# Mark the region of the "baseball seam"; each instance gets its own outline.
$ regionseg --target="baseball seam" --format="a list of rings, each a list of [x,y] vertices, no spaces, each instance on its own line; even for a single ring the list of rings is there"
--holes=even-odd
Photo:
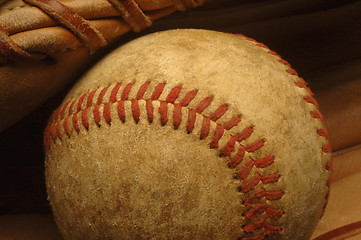
[[[197,91],[188,91],[182,99],[175,103],[182,89],[181,85],[173,87],[167,96],[165,101],[160,101],[158,97],[162,94],[165,84],[158,84],[153,91],[151,98],[147,99],[143,97],[150,83],[146,82],[139,88],[135,99],[128,99],[130,90],[134,87],[132,83],[127,84],[122,91],[120,99],[116,97],[122,84],[118,83],[113,87],[108,101],[102,101],[110,86],[83,94],[77,99],[68,102],[58,108],[53,114],[46,129],[44,139],[45,145],[50,148],[51,140],[55,141],[64,137],[61,130],[70,138],[71,132],[68,121],[71,119],[74,131],[80,132],[79,119],[78,115],[81,114],[81,123],[85,129],[89,129],[88,111],[92,110],[94,122],[100,127],[102,119],[108,124],[112,122],[111,104],[117,104],[117,113],[120,120],[125,122],[125,108],[130,107],[134,122],[139,123],[140,115],[139,101],[145,101],[147,118],[149,123],[153,123],[154,109],[153,102],[158,102],[159,106],[158,111],[161,123],[164,127],[168,122],[168,105],[173,104],[173,122],[174,130],[178,129],[183,119],[182,109],[186,110],[188,114],[186,129],[190,134],[193,130],[195,120],[199,115],[203,121],[200,136],[201,140],[207,138],[210,133],[211,122],[215,123],[215,128],[209,148],[219,148],[218,142],[226,132],[238,125],[241,120],[238,116],[233,117],[226,123],[222,125],[216,122],[228,111],[228,106],[223,104],[207,117],[203,112],[212,102],[212,97],[207,97],[197,103],[197,108],[189,108],[188,104],[196,97]],[[264,140],[258,140],[246,146],[241,145],[241,141],[248,139],[253,134],[253,126],[248,126],[240,133],[231,135],[226,145],[221,149],[219,157],[230,157],[229,167],[233,169],[238,168],[236,175],[238,179],[247,181],[239,188],[239,192],[250,194],[242,203],[246,209],[243,215],[248,222],[242,228],[246,236],[239,238],[243,240],[262,240],[268,236],[282,234],[283,230],[280,226],[271,225],[266,219],[280,219],[285,211],[273,208],[268,204],[260,201],[263,199],[271,201],[282,199],[284,191],[266,191],[263,187],[255,189],[257,185],[261,184],[277,183],[280,177],[278,173],[262,176],[257,172],[251,176],[250,172],[254,168],[265,168],[271,166],[274,162],[274,156],[269,155],[256,161],[250,157],[248,161],[243,161],[246,152],[255,152],[264,146]],[[282,59],[278,54],[271,50],[265,45],[240,34],[236,34],[260,47],[270,54],[276,57],[279,62],[287,67],[287,73],[299,80],[295,82],[296,87],[306,89],[310,95],[303,96],[304,101],[312,105],[316,108],[310,112],[310,116],[320,120],[324,126],[323,116],[319,111],[319,106],[306,82],[298,74],[287,61]],[[324,137],[327,143],[322,148],[322,153],[330,153],[330,159],[324,168],[331,172],[332,162],[332,155],[326,128],[321,128],[316,130],[319,136]],[[100,92],[95,105],[92,104],[96,92]],[[328,188],[331,181],[331,176],[327,183]],[[82,107],[85,100],[86,108]],[[239,145],[238,152],[235,145]],[[72,113],[75,105],[76,111]],[[260,221],[260,215],[264,215]],[[101,113],[100,105],[103,109]]]
[[[315,118],[320,120],[323,126],[325,126],[325,123],[323,116],[319,110],[319,105],[317,101],[313,96],[315,95],[308,86],[308,83],[301,77],[299,75],[296,70],[292,68],[290,63],[282,58],[281,56],[274,51],[270,50],[270,48],[264,44],[258,42],[254,39],[248,37],[242,34],[233,34],[243,38],[253,43],[257,46],[265,50],[267,53],[277,57],[279,62],[284,65],[288,67],[287,73],[293,76],[297,76],[299,80],[294,83],[299,88],[306,89],[309,94],[302,98],[308,103],[314,105],[315,109],[310,112],[311,117]],[[329,141],[327,128],[325,127],[324,128],[316,129],[318,135],[325,138],[326,144],[322,148],[322,153],[330,153],[330,159],[325,166],[326,171],[330,171],[332,173],[332,149]],[[326,195],[326,202],[324,206],[323,213],[326,207],[328,201],[330,190],[330,186],[332,179],[332,174],[330,176],[326,184],[328,188],[328,192]]]
[[[129,83],[124,86],[120,83],[116,83],[112,89],[108,86],[84,93],[79,97],[60,106],[52,115],[44,135],[44,142],[46,147],[51,148],[51,140],[55,143],[56,139],[62,140],[66,137],[71,138],[71,131],[79,132],[83,129],[90,130],[89,113],[98,127],[102,125],[102,120],[111,125],[112,119],[117,116],[122,122],[126,122],[126,108],[130,108],[131,116],[137,124],[140,120],[141,115],[140,102],[144,104],[148,122],[152,124],[156,110],[153,104],[157,102],[161,126],[169,122],[168,114],[172,114],[174,130],[178,129],[182,121],[186,121],[185,127],[188,134],[193,131],[196,118],[202,118],[202,125],[199,136],[200,140],[207,138],[211,139],[209,146],[212,150],[220,148],[219,141],[224,135],[241,122],[241,118],[237,116],[232,117],[223,124],[216,123],[228,110],[228,106],[224,104],[219,106],[214,112],[207,116],[203,113],[210,105],[213,99],[209,96],[196,103],[196,107],[191,109],[188,105],[195,99],[198,92],[194,90],[186,92],[183,98],[176,102],[182,90],[182,86],[176,86],[172,88],[164,101],[159,100],[160,95],[162,94],[166,84],[162,83],[156,85],[149,99],[143,98],[151,82],[146,82],[139,87],[136,96],[132,99],[128,99],[134,83]],[[246,209],[243,215],[247,223],[242,228],[246,235],[259,233],[264,236],[282,233],[282,227],[269,224],[266,219],[279,219],[284,214],[283,210],[273,208],[270,204],[260,202],[263,198],[268,201],[273,201],[281,199],[284,191],[266,191],[260,184],[269,184],[278,182],[281,176],[277,173],[262,176],[260,173],[251,174],[252,168],[266,168],[274,164],[274,156],[269,155],[256,160],[251,157],[244,162],[245,154],[255,152],[262,148],[265,140],[260,139],[244,146],[240,143],[250,137],[254,131],[252,126],[248,126],[239,133],[231,134],[227,142],[220,151],[219,158],[229,157],[229,167],[236,171],[235,177],[245,182],[238,188],[239,192],[249,195],[242,203]],[[211,124],[216,126],[214,131],[210,132]],[[173,113],[168,111],[170,105],[173,105]],[[242,239],[260,239],[262,238],[246,237]],[[187,116],[182,115],[183,110],[187,111]],[[107,91],[109,99],[104,101]],[[113,113],[115,108],[114,103],[116,107],[115,114]],[[119,91],[122,86],[123,90]]]

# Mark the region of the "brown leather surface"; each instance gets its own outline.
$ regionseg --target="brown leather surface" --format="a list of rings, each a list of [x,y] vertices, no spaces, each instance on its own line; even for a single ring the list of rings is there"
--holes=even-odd
[[[203,7],[187,12],[180,12],[154,22],[154,26],[144,31],[143,34],[164,29],[189,27],[205,28],[243,33],[264,43],[277,52],[285,59],[289,61],[315,92],[328,129],[333,150],[343,150],[335,153],[334,164],[334,174],[332,187],[346,177],[351,177],[334,190],[329,201],[338,203],[326,208],[326,213],[334,209],[342,209],[343,213],[337,214],[330,218],[330,222],[340,222],[336,227],[341,227],[346,223],[340,221],[357,206],[359,197],[349,201],[346,197],[350,194],[359,194],[361,189],[351,184],[359,181],[354,175],[360,172],[361,151],[356,146],[361,143],[360,120],[360,90],[361,28],[357,27],[361,25],[361,1],[325,1],[306,0],[284,1],[260,1],[226,0],[220,3],[215,0]],[[4,101],[4,94],[10,96],[6,105],[8,109],[1,109],[1,114],[7,113],[15,117],[18,110],[22,113],[15,118],[20,118],[40,104],[30,98],[38,95],[44,99],[55,96],[17,123],[0,134],[0,214],[35,212],[50,212],[46,200],[43,179],[42,133],[50,113],[58,104],[63,95],[56,92],[76,79],[94,60],[105,53],[100,53],[82,65],[81,60],[88,59],[88,50],[84,49],[71,52],[51,53],[52,58],[48,58],[32,71],[32,63],[13,63],[6,67],[0,67],[0,106]],[[40,50],[37,41],[31,42],[27,41],[34,32],[24,30],[33,27],[39,28],[34,39],[44,39],[50,31],[55,39],[42,46],[48,51],[69,44],[70,48],[78,49],[81,43],[72,33],[56,25],[55,21],[37,10],[32,12],[20,7],[24,12],[15,16],[8,14],[4,24],[2,16],[10,10],[0,9],[0,23],[2,28],[11,29],[20,34],[11,35],[17,42],[21,42],[34,52]],[[91,23],[104,30],[103,34],[110,38],[118,34],[116,26],[121,22],[124,33],[130,31],[130,27],[124,22],[112,17],[105,20],[99,18],[101,11],[90,12],[78,7],[89,1],[83,0],[69,1],[80,16],[94,19]],[[160,5],[170,7],[173,3],[166,0],[160,0],[158,6],[149,1],[143,1],[138,5],[145,11],[157,10]],[[59,69],[55,69],[58,59],[66,60]],[[109,14],[118,14],[110,7],[102,9]],[[69,70],[68,66],[76,63],[81,66],[75,70]],[[28,16],[42,16],[41,24]],[[318,231],[318,235],[333,229],[329,227]],[[359,214],[348,222],[355,222],[361,220]],[[19,69],[24,69],[28,76],[23,78]],[[16,25],[17,20],[23,22],[24,26]],[[70,56],[74,53],[75,58],[68,63]],[[47,82],[54,84],[54,90]],[[38,80],[42,76],[46,76],[44,80]],[[9,103],[19,101],[19,105]],[[2,74],[3,68],[8,72]],[[350,239],[361,239],[356,236]],[[1,115],[1,123],[5,115]],[[47,74],[47,68],[52,70]],[[66,78],[59,76],[64,74]],[[64,58],[58,57],[63,54]]]

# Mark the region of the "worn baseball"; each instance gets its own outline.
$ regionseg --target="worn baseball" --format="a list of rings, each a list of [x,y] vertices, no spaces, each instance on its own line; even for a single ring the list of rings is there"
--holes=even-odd
[[[90,70],[79,80],[65,98],[62,105],[53,113],[45,132],[46,160],[46,180],[49,200],[59,229],[65,239],[223,239],[259,240],[264,239],[309,239],[328,199],[331,152],[326,131],[318,105],[306,83],[288,63],[264,45],[244,36],[205,30],[172,30],[151,34],[132,41],[113,51]]]

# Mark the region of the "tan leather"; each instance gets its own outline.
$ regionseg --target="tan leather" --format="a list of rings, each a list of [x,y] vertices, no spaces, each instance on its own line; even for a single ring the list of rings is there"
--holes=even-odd
[[[97,55],[90,55],[96,50],[110,43],[132,29],[137,32],[151,25],[152,21],[179,10],[184,10],[201,4],[205,1],[181,0],[164,0],[160,1],[138,0],[119,1],[115,0],[94,0],[90,1],[80,0],[65,0],[61,1],[51,0],[15,0],[6,2],[0,6],[0,60],[3,64],[0,68],[0,125],[0,132],[38,106],[65,86],[81,73],[84,67],[96,59]]]
[[[356,222],[361,222],[361,215],[360,217],[361,208],[360,199],[361,195],[360,186],[361,176],[361,172],[342,179],[336,182],[331,185],[331,191],[330,195],[329,202],[324,215],[320,221],[314,233],[313,237],[317,237],[328,232],[351,224],[356,223],[356,226],[353,228],[349,227],[349,229],[339,236],[334,232],[332,237],[328,236],[327,238],[320,238],[317,240],[328,240],[345,239],[350,236],[354,235],[352,239],[356,240],[361,238],[361,224]]]

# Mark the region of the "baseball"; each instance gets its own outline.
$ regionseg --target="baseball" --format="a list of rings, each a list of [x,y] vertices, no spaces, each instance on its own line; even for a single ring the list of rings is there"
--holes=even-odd
[[[116,49],[98,63],[79,80],[65,98],[61,106],[52,114],[44,136],[46,155],[46,178],[48,197],[59,229],[64,239],[232,239],[251,240],[274,239],[309,239],[327,201],[329,186],[331,151],[322,117],[318,105],[306,83],[288,63],[266,46],[242,35],[235,35],[206,30],[194,30],[190,29],[158,32],[134,40]]]

